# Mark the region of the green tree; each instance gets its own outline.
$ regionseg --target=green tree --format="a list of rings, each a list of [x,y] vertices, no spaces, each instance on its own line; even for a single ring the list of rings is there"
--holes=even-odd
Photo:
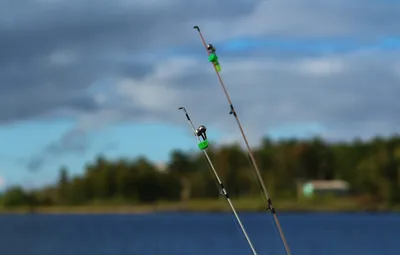
[[[66,167],[63,167],[60,169],[59,176],[57,196],[57,200],[59,204],[68,204],[69,202],[69,182],[68,171]]]
[[[94,201],[103,202],[117,198],[122,201],[151,203],[160,200],[176,200],[186,198],[215,198],[219,196],[219,188],[201,152],[194,153],[175,150],[171,154],[166,171],[161,171],[151,162],[145,158],[109,160],[101,155],[85,166],[84,173],[72,178],[68,175],[68,170],[64,167],[60,169],[58,181],[53,185],[29,192],[17,186],[5,190],[2,199],[5,206],[28,205],[33,208],[38,205],[67,204],[86,204]],[[355,195],[368,197],[380,202],[390,207],[400,203],[400,136],[386,137],[377,137],[368,141],[355,140],[350,142],[329,143],[318,138],[307,140],[292,139],[273,142],[267,138],[263,139],[260,146],[253,150],[269,192],[278,196],[295,197],[298,182],[313,179],[331,179],[340,178],[348,181]],[[259,193],[258,182],[253,173],[247,151],[236,145],[218,147],[210,146],[207,151],[217,171],[230,194],[236,197]]]
[[[7,207],[17,206],[26,205],[28,204],[28,197],[26,193],[22,188],[18,186],[14,186],[6,190],[5,194],[4,195],[4,206]]]

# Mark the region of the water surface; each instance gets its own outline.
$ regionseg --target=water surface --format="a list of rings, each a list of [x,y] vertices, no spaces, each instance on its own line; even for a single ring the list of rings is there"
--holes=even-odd
[[[165,254],[216,255],[226,254],[233,255],[240,255],[251,254],[244,237],[235,223],[231,214],[223,213],[193,213],[189,214],[181,213],[160,213],[144,215],[22,215],[0,216],[0,255],[7,255],[161,255]],[[396,255],[400,254],[400,214],[280,214],[280,219],[293,255],[351,255],[360,254],[364,255],[391,254]],[[262,213],[241,213],[240,215],[259,255],[286,254],[270,214]]]

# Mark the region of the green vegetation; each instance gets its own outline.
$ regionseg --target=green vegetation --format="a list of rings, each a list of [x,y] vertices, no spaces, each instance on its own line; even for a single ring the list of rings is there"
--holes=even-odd
[[[264,138],[261,144],[254,152],[271,196],[278,211],[288,210],[305,211],[347,211],[370,210],[400,210],[400,137],[392,137],[387,139],[377,138],[367,142],[359,141],[348,143],[327,143],[319,139],[307,141],[291,140],[276,142]],[[220,196],[216,185],[201,154],[178,151],[174,151],[165,169],[161,170],[144,158],[129,160],[123,159],[111,161],[101,156],[86,166],[83,174],[79,176],[70,176],[66,168],[60,169],[59,181],[54,185],[31,191],[24,190],[20,187],[11,187],[0,196],[0,212],[24,212],[28,211],[45,212],[137,212],[186,210],[191,211],[228,211],[228,207]],[[208,150],[210,156],[235,204],[239,210],[263,210],[263,202],[246,152],[237,145],[217,147],[210,146]],[[339,179],[348,181],[351,186],[351,196],[343,198],[325,197],[304,198],[298,194],[298,183],[314,179],[326,180]]]

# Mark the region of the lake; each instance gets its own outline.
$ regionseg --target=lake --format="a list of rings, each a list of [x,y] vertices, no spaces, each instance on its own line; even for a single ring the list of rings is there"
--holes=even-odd
[[[239,255],[252,254],[232,215],[227,213],[157,213],[143,215],[0,215],[0,255],[161,255],[165,254],[216,255]],[[279,217],[293,255],[355,255],[400,254],[400,214],[303,214],[281,213]],[[270,213],[239,213],[259,255],[285,254]]]

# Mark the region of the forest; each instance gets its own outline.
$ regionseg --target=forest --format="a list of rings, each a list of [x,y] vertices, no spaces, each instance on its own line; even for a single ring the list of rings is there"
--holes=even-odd
[[[1,196],[3,207],[26,206],[58,206],[83,205],[97,202],[116,200],[126,204],[154,203],[158,201],[178,201],[203,198],[212,199],[219,197],[219,192],[202,153],[175,150],[171,152],[169,161],[163,169],[143,157],[128,159],[109,160],[102,155],[86,165],[81,175],[70,176],[68,169],[63,166],[59,171],[58,183],[35,190],[25,190],[20,186],[9,187]],[[350,183],[352,196],[363,199],[366,203],[383,203],[389,207],[400,204],[400,136],[392,136],[387,138],[377,137],[367,141],[359,140],[330,143],[318,138],[307,140],[289,140],[273,141],[264,137],[259,146],[253,149],[256,159],[268,189],[272,197],[297,199],[297,184],[303,181],[341,179]],[[239,144],[210,147],[208,152],[213,163],[232,198],[257,196],[259,191],[248,154]]]

